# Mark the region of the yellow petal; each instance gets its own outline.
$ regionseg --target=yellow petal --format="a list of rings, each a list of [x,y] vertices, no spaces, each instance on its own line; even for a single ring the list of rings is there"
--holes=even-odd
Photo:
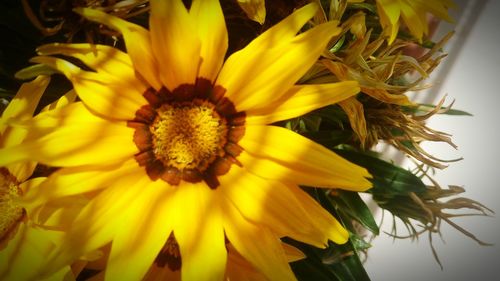
[[[194,24],[201,42],[201,48],[200,52],[201,56],[201,63],[198,76],[214,81],[223,64],[225,54],[228,47],[228,36],[223,13],[218,0],[196,0],[191,4],[190,13],[190,17]]]
[[[108,75],[105,73],[99,73],[84,71],[69,62],[62,59],[51,57],[34,57],[32,61],[48,65],[62,72],[72,83],[78,95],[86,105],[96,112],[105,116],[111,119],[130,120],[134,119],[136,111],[147,102],[142,95],[146,89],[145,85],[136,80],[132,80],[126,77],[122,77],[113,75]]]
[[[9,103],[6,109],[4,110],[0,119],[0,148],[14,146],[23,142],[28,134],[29,133],[27,129],[21,127],[9,126],[9,122],[17,122],[31,118],[35,111],[41,97],[50,81],[50,77],[46,76],[39,76],[32,81],[27,83],[23,83],[16,95]],[[30,177],[36,165],[34,162],[26,162],[7,165],[4,165],[12,175],[21,183],[29,177]]]
[[[283,248],[287,257],[287,260],[290,262],[298,261],[302,259],[306,258],[305,254],[303,253],[298,249],[288,244],[284,243],[282,243]]]
[[[46,106],[41,110],[41,112],[45,112],[51,110],[52,110],[66,106],[72,103],[76,100],[77,96],[76,92],[73,89],[69,91],[63,96],[57,100]]]
[[[54,43],[41,46],[37,50],[38,54],[43,56],[56,55],[63,55],[73,57],[78,59],[94,70],[99,73],[105,72],[112,75],[128,80],[135,80],[135,71],[130,58],[126,53],[122,52],[118,49],[109,46],[103,45],[79,44],[66,44]]]
[[[47,257],[47,264],[43,271],[47,275],[58,270],[63,266],[71,263],[81,256],[97,249],[109,243],[117,233],[121,231],[123,224],[128,223],[124,219],[128,209],[132,202],[141,196],[144,191],[144,186],[151,182],[144,172],[140,171],[122,176],[114,181],[111,185],[99,194],[87,205],[86,205],[75,219],[71,228],[67,230],[62,242],[57,249],[51,255]]]
[[[61,234],[58,232],[45,230],[31,227],[23,223],[20,226],[14,238],[8,243],[6,247],[0,251],[0,280],[40,280],[39,270],[43,269],[47,256],[52,252],[55,247],[55,243],[60,240]]]
[[[40,99],[50,81],[50,77],[46,76],[38,76],[37,78],[30,82],[22,84],[15,97],[10,101],[8,106],[6,107],[1,116],[0,127],[0,134],[2,134],[2,138],[5,138],[4,129],[5,131],[4,122],[11,118],[20,119],[24,119],[32,117]],[[15,144],[10,142],[9,145]],[[5,140],[2,141],[5,143]]]
[[[182,262],[182,280],[221,280],[224,276],[227,258],[227,252],[225,246],[225,240],[224,231],[221,219],[220,205],[219,201],[220,197],[217,190],[212,190],[203,183],[196,184],[184,183],[175,189],[175,201],[171,207],[175,212],[175,217],[173,218],[174,228],[174,234],[179,246]]]
[[[378,0],[377,3],[377,10],[380,18],[380,22],[382,26],[384,34],[389,37],[388,42],[390,45],[394,41],[398,32],[399,28],[399,22],[400,12],[399,0]]]
[[[33,161],[29,161],[27,162],[17,163],[6,165],[7,168],[12,175],[14,175],[19,182],[23,182],[31,176],[33,172],[36,167],[37,163]],[[74,101],[76,97],[76,93],[72,90],[57,100],[43,108],[42,112],[50,110],[57,108],[63,107]],[[27,128],[20,126],[13,125],[13,127],[6,128],[12,133],[5,136],[16,135],[12,138],[20,140],[24,140],[24,135],[29,133]],[[15,122],[19,122],[21,120],[17,119]],[[17,143],[13,142],[12,145]],[[19,135],[23,135],[22,137]]]
[[[119,178],[130,173],[144,168],[139,167],[135,159],[130,159],[123,163],[117,163],[109,166],[87,167],[78,167],[62,168],[56,171],[52,174],[40,185],[36,188],[32,188],[23,195],[23,205],[28,211],[31,209],[57,199],[74,195],[83,194],[105,188]]]
[[[52,109],[54,110],[48,110],[40,113],[31,119],[16,122],[12,122],[12,126],[28,129],[31,132],[28,138],[32,138],[32,135],[41,136],[50,133],[53,129],[61,126],[65,126],[73,124],[84,124],[87,122],[91,123],[96,122],[103,122],[102,118],[89,112],[88,108],[81,102],[74,102],[63,107]]]
[[[377,0],[377,7],[379,10],[379,14],[381,13],[387,17],[391,25],[395,25],[398,21],[400,16],[401,6],[401,2],[403,1],[397,0]]]
[[[296,279],[289,265],[279,238],[276,236],[264,226],[257,226],[245,220],[239,212],[231,206],[226,206],[224,211],[225,219],[224,223],[226,236],[235,249],[258,270],[262,272],[269,280],[296,280]]]
[[[241,8],[250,19],[257,22],[262,25],[264,24],[266,16],[266,13],[265,0],[238,0],[237,2]]]
[[[158,62],[154,55],[150,40],[150,35],[149,31],[138,25],[129,22],[118,17],[113,16],[101,11],[85,8],[77,8],[73,10],[90,20],[98,22],[108,26],[122,33],[126,44],[127,52],[133,63],[134,67],[151,86],[157,90],[161,89],[161,83],[158,74]]]
[[[310,195],[300,189],[294,189],[293,193],[296,199],[300,202],[304,202],[304,208],[308,211],[311,221],[315,223],[317,227],[322,228],[327,238],[332,241],[338,244],[342,244],[348,242],[349,235],[347,231],[340,223],[340,222],[321,206],[316,200],[312,199]]]
[[[11,174],[20,182],[22,182],[28,179],[33,173],[37,165],[37,163],[33,161],[25,161],[27,162],[17,163],[6,165],[6,167]]]
[[[388,43],[391,44],[393,43],[398,33],[399,29],[399,22],[394,25],[389,25],[391,26],[384,27],[384,34],[385,34],[390,37],[389,38]]]
[[[4,135],[0,137],[0,148],[6,148],[15,146],[23,142],[27,136],[29,132],[26,128],[21,127],[9,126],[5,127]],[[5,166],[12,175],[20,182],[25,180],[30,177],[34,170],[36,166],[36,162],[30,161],[27,161],[19,163],[14,163],[6,164]],[[14,122],[19,122],[16,118]]]
[[[299,241],[319,247],[325,247],[328,237],[322,231],[326,226],[319,227],[313,223],[314,218],[309,216],[306,208],[303,208],[311,202],[299,202],[292,193],[299,192],[297,186],[290,187],[275,181],[265,180],[251,174],[245,174],[244,170],[238,167],[233,167],[228,174],[224,176],[220,179],[223,192],[246,219],[256,224],[265,225],[280,237],[287,236]]]
[[[32,220],[37,222],[37,224],[43,225],[47,229],[55,229],[59,230],[63,229],[67,229],[73,224],[74,220],[84,206],[88,204],[90,200],[88,194],[57,199],[52,201],[47,204],[43,205],[43,207],[36,210],[26,210]],[[67,203],[71,201],[71,205]]]
[[[311,3],[293,12],[293,13],[278,23],[267,30],[256,38],[245,47],[245,52],[238,52],[232,55],[235,56],[243,56],[246,51],[246,53],[260,52],[269,48],[278,46],[281,44],[287,44],[294,38],[299,31],[316,13],[318,6],[316,3]]]
[[[31,189],[35,189],[43,183],[46,179],[46,177],[35,177],[22,182],[22,183],[19,184],[19,188],[22,192],[23,196],[24,199],[24,195]]]
[[[92,114],[88,113],[80,116],[82,121],[77,123],[67,124],[54,129],[46,135],[36,138],[30,139],[19,145],[6,148],[0,150],[0,166],[27,160],[32,160],[53,166],[66,167],[84,165],[106,164],[124,161],[125,159],[133,157],[138,151],[133,141],[133,129],[127,127],[125,122],[109,122],[105,120],[92,120]],[[88,122],[86,116],[90,117]]]
[[[293,87],[284,95],[282,99],[275,104],[267,105],[263,108],[251,109],[247,110],[246,124],[269,124],[278,121],[284,120],[303,115],[314,110],[346,99],[358,93],[360,89],[357,82],[353,81],[348,81],[339,83],[306,85],[297,85]]]
[[[226,272],[226,276],[224,280],[252,281],[268,281],[269,279],[264,276],[260,271],[256,270],[254,266],[248,261],[239,254],[233,246],[229,243],[227,244],[228,252],[228,260]]]
[[[71,281],[76,280],[75,275],[71,267],[70,266],[66,266],[54,274],[49,277],[40,279],[38,280],[42,281]],[[87,281],[91,281],[93,280],[87,279]]]
[[[158,181],[140,187],[143,191],[128,205],[122,220],[122,225],[113,240],[110,255],[108,261],[105,275],[107,280],[142,280],[158,254],[166,242],[172,230],[171,223],[172,212],[176,212],[171,207],[170,203],[171,195],[166,192],[173,189],[164,182]]]
[[[16,146],[24,141],[29,132],[26,128],[10,126],[7,126],[4,132],[4,135],[0,137],[0,148],[4,147],[4,148]],[[20,182],[25,180],[30,177],[34,170],[36,166],[36,162],[30,161],[25,161],[20,163],[11,163],[4,165],[13,176]]]
[[[336,188],[358,191],[363,191],[371,187],[371,183],[366,178],[370,176],[366,169],[349,162],[326,148],[302,136],[284,128],[273,126],[246,126],[244,138],[238,143],[243,147],[244,151],[238,158],[246,169],[255,174],[264,178],[276,180],[300,185]]]
[[[23,128],[13,127],[8,124],[11,121],[17,121],[26,120],[32,117],[40,99],[50,81],[50,77],[46,76],[39,76],[34,80],[27,83],[23,83],[16,95],[9,103],[9,104],[5,109],[0,119],[0,148],[13,146],[22,143],[28,134],[27,130]],[[26,167],[12,167],[12,170],[8,169],[16,176],[23,177],[21,171]]]
[[[258,46],[261,50],[255,53],[254,48],[247,47],[232,55],[225,63],[216,83],[227,89],[226,95],[235,105],[237,110],[244,111],[263,104],[271,103],[279,99],[314,63],[323,51],[326,45],[332,36],[340,32],[336,22],[329,22],[317,26],[277,46],[268,46],[266,42],[261,42]]]
[[[197,76],[199,67],[201,62],[200,57],[201,44],[193,21],[181,0],[151,0],[150,30],[152,47],[154,54],[158,61],[160,79],[164,85],[171,91],[183,84],[194,84]]]
[[[364,109],[362,104],[354,97],[349,99],[348,99],[339,103],[341,107],[345,112],[349,119],[350,123],[352,129],[358,137],[362,145],[364,146],[367,135],[367,131],[366,122],[364,114]]]
[[[424,30],[424,24],[427,28],[427,24],[422,22],[421,19],[422,19],[414,8],[409,4],[402,3],[401,6],[401,14],[404,21],[406,25],[409,29],[412,35],[421,43],[423,34],[427,32],[427,30]],[[426,21],[427,19],[424,15],[424,20]],[[425,15],[425,11],[423,14]]]

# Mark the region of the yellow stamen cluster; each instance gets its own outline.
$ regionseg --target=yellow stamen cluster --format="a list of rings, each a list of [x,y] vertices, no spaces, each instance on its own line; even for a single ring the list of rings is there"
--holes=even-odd
[[[19,185],[15,177],[10,174],[6,169],[2,168],[0,171],[0,240],[3,240],[8,233],[12,230],[23,216],[24,212],[23,208],[16,203],[14,199],[22,194],[20,188],[19,190]]]
[[[195,101],[176,104],[164,104],[157,111],[157,117],[150,127],[154,148],[155,155],[165,164],[176,168],[180,170],[197,168],[201,171],[205,170],[212,161],[218,156],[223,155],[223,146],[226,142],[227,128],[225,120],[220,117],[214,108],[210,103],[196,100]]]

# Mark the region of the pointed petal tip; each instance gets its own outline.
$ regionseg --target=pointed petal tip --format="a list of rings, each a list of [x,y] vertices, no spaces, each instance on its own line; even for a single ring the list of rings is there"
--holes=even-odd
[[[349,239],[349,235],[343,236],[339,236],[339,235],[338,231],[337,233],[333,234],[329,237],[330,240],[336,244],[341,245],[347,243]]]
[[[338,245],[345,244],[349,239],[349,233],[335,218],[334,221],[330,223],[329,228],[327,233],[325,233],[327,236],[325,243],[325,246],[328,247],[328,241],[331,241]]]
[[[312,2],[305,5],[298,9],[298,11],[301,11],[308,10],[312,13],[311,17],[316,13],[319,8],[319,7],[318,3],[314,2]]]
[[[373,176],[367,172],[367,174],[365,175],[363,175],[363,177],[356,191],[361,192],[367,191],[373,187],[373,182],[372,184],[371,179],[373,179]]]
[[[87,9],[83,7],[76,7],[72,9],[73,11],[74,12],[78,14],[83,15],[84,9]]]
[[[72,9],[73,11],[74,12],[84,17],[88,17],[88,15],[96,14],[102,13],[100,14],[105,14],[105,13],[99,10],[85,7],[76,7]]]
[[[80,15],[88,20],[100,23],[108,26],[114,29],[118,29],[117,26],[124,23],[128,23],[127,21],[123,20],[120,18],[109,14],[103,11],[95,9],[83,7],[72,8],[74,12]]]
[[[76,7],[72,9],[73,12],[81,16],[82,17],[89,19],[87,20],[91,20],[95,21],[96,20],[95,17],[97,15],[103,14],[107,15],[107,14],[101,11],[95,9],[84,7]]]
[[[35,49],[37,50],[35,50],[37,54],[42,56],[47,55],[51,55],[60,53],[58,51],[65,46],[69,45],[68,44],[60,43],[49,43],[40,46]]]

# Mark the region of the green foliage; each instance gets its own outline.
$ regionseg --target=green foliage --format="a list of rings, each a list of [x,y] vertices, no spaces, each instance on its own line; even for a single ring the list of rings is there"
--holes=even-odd
[[[436,105],[428,104],[419,104],[419,106],[417,107],[403,107],[404,110],[409,113],[418,114],[425,114],[434,109]],[[447,115],[462,116],[473,116],[472,114],[465,111],[454,109],[448,108],[440,112],[437,113]]]
[[[366,168],[372,175],[373,188],[368,191],[375,196],[378,195],[389,196],[406,195],[411,192],[420,193],[425,193],[426,187],[420,178],[409,171],[373,156],[349,150],[335,150],[335,152],[348,160]]]
[[[368,207],[357,192],[354,192],[338,190],[335,195],[329,197],[334,204],[337,208],[339,214],[343,219],[343,221],[349,221],[353,220],[359,223],[374,234],[377,235],[379,234],[379,228],[373,217],[372,213]]]
[[[293,270],[299,280],[304,281],[370,281],[369,276],[365,270],[358,254],[358,251],[366,250],[369,246],[362,238],[353,233],[352,224],[341,219],[341,221],[350,232],[350,237],[348,242],[342,245],[338,245],[330,242],[327,248],[323,249],[319,249],[309,245],[285,238],[284,241],[298,248],[303,251],[307,258],[290,264]],[[339,219],[338,210],[326,194],[324,189],[307,189],[312,193],[313,197],[320,202],[323,207]]]
[[[375,4],[365,3],[353,3],[349,5],[348,4],[348,9],[352,9],[356,10],[360,9],[368,11],[373,14],[376,15],[377,13],[377,8]]]
[[[345,35],[343,35],[335,44],[329,51],[332,53],[334,53],[340,50],[342,47],[345,41]]]
[[[353,138],[353,132],[345,130],[320,130],[322,131],[302,133],[303,135],[309,138],[314,140],[316,142],[328,147],[334,147],[341,144],[346,143]]]

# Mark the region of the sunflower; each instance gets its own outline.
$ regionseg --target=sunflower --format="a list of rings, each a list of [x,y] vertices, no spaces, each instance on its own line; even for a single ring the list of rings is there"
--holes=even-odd
[[[456,7],[452,0],[437,0],[433,1],[417,0],[376,0],[377,8],[381,24],[385,34],[389,37],[389,43],[391,44],[395,39],[399,29],[400,21],[400,17],[402,19],[412,35],[421,43],[423,35],[428,35],[428,24],[427,13],[431,13],[438,18],[451,22],[453,21],[448,14],[448,9]]]
[[[171,236],[175,237],[182,263],[179,270],[183,280],[223,280],[228,257],[228,243],[248,262],[270,280],[295,280],[279,238],[286,236],[319,247],[325,247],[329,241],[345,244],[349,235],[337,220],[298,186],[302,185],[362,191],[371,187],[368,172],[304,137],[284,128],[269,124],[301,115],[352,96],[360,92],[357,83],[351,81],[327,84],[299,85],[294,84],[319,57],[331,37],[340,31],[335,22],[325,23],[296,35],[317,10],[315,4],[306,5],[261,35],[244,48],[224,59],[227,46],[227,31],[219,1],[192,1],[189,11],[180,0],[171,1],[151,0],[150,30],[97,10],[77,9],[79,13],[89,19],[109,26],[121,32],[125,41],[127,53],[108,46],[84,44],[53,44],[40,47],[37,51],[42,55],[31,60],[49,65],[60,71],[70,79],[81,101],[37,116],[29,126],[32,136],[26,143],[0,150],[0,165],[32,160],[61,168],[49,177],[36,192],[26,195],[29,204],[41,205],[56,199],[86,193],[91,200],[77,216],[57,251],[49,257],[43,274],[48,275],[89,252],[112,243],[104,277],[109,280],[140,280],[153,264],[160,265],[157,258]],[[59,57],[50,57],[56,54],[75,58],[87,66],[83,69]]]
[[[28,191],[37,187],[46,178],[40,177],[31,178],[37,162],[24,161],[13,164],[0,166],[0,280],[26,280],[35,278],[34,270],[26,270],[27,267],[32,269],[40,267],[44,262],[44,258],[52,251],[61,235],[53,231],[47,231],[35,225],[32,220],[31,215],[20,202],[21,197]],[[3,112],[0,121],[0,149],[18,145],[24,141],[29,133],[27,129],[19,126],[11,125],[12,122],[21,122],[31,118],[50,80],[48,76],[39,76],[31,82],[23,84],[15,96]],[[71,100],[72,95],[68,94],[55,103],[47,107],[47,109],[63,106]],[[69,273],[69,268],[64,268],[53,276],[54,280],[63,280],[64,276]]]

